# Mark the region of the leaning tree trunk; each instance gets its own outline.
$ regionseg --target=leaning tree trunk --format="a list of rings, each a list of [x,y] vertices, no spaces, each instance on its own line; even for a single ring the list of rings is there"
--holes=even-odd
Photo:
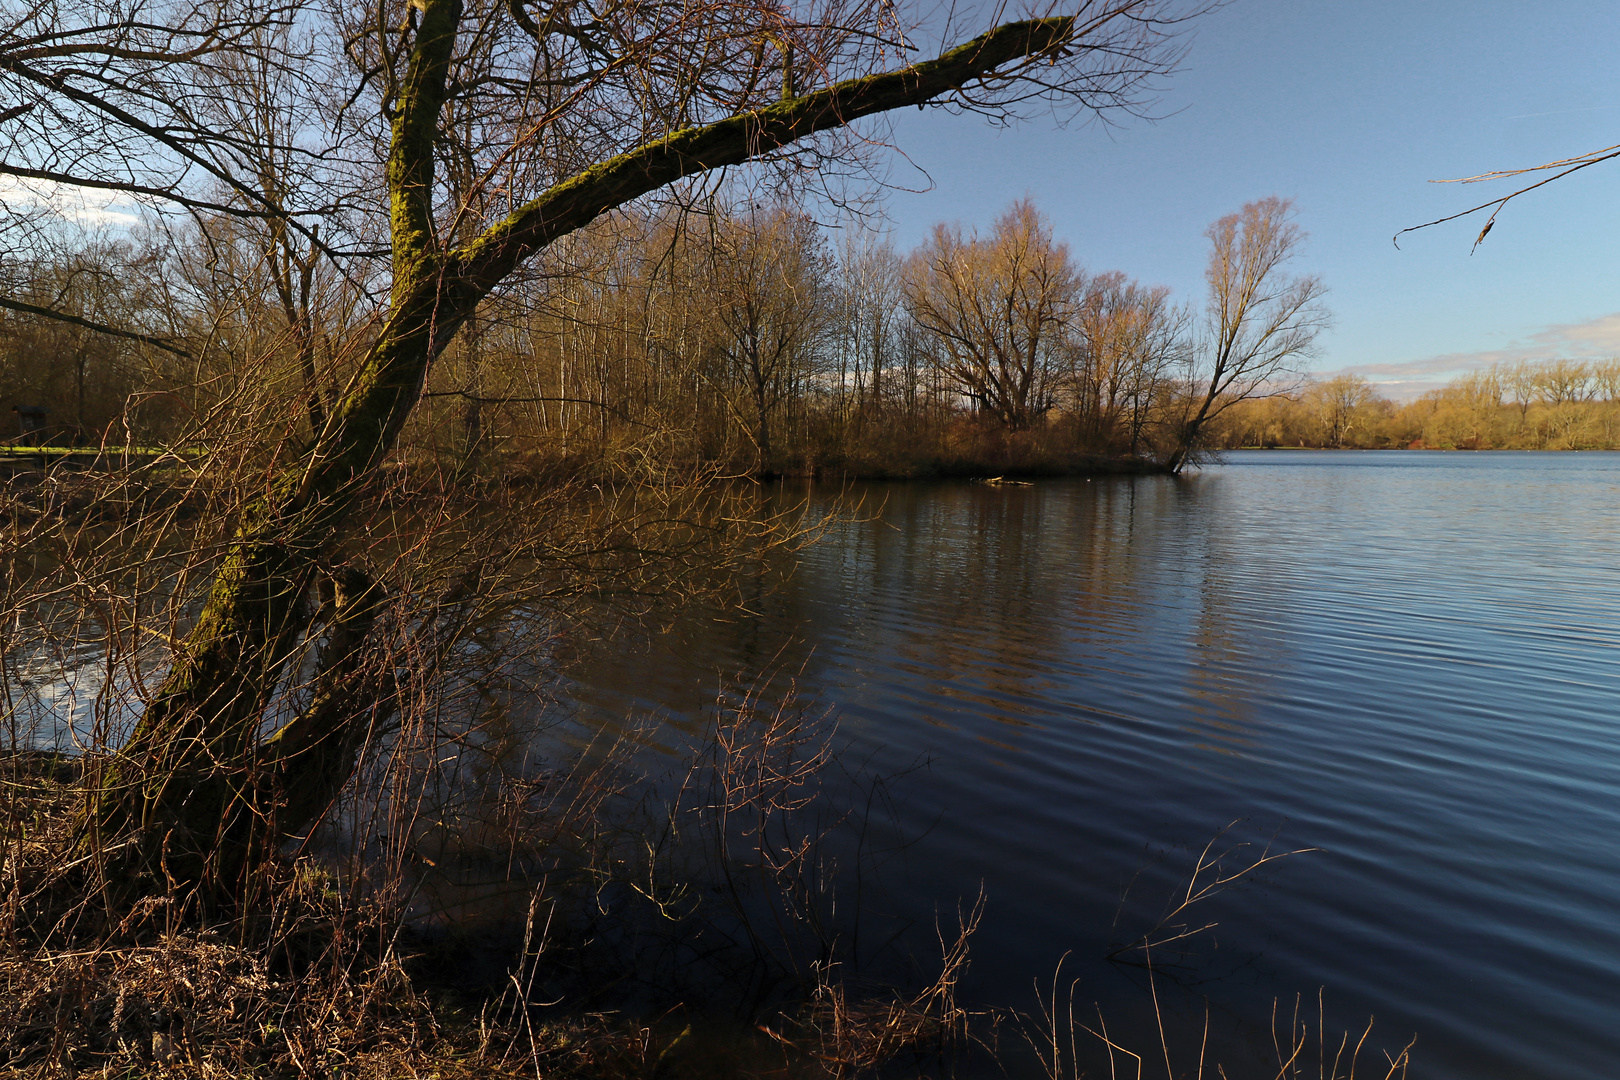
[[[689,174],[740,163],[818,131],[958,89],[1013,59],[1054,51],[1070,43],[1075,20],[1058,18],[1003,25],[940,57],[898,71],[851,80],[703,127],[686,129],[597,165],[556,186],[460,248],[444,249],[436,240],[432,202],[434,150],[461,9],[459,0],[426,0],[395,107],[387,172],[394,271],[390,315],[360,372],[303,454],[283,468],[259,500],[246,509],[196,623],[125,747],[87,796],[83,837],[95,850],[120,852],[121,869],[134,879],[202,887],[210,894],[239,897],[255,863],[309,827],[346,782],[374,712],[337,691],[355,683],[381,593],[354,568],[339,572],[315,692],[305,711],[270,739],[260,738],[265,714],[292,651],[310,625],[307,596],[366,483],[386,457],[420,396],[428,369],[482,298],[523,260],[613,208]]]
[[[1177,428],[1175,444],[1164,463],[1165,468],[1171,475],[1179,475],[1185,467],[1191,455],[1197,450],[1206,425],[1211,418],[1212,409],[1221,390],[1221,379],[1224,373],[1224,363],[1218,362],[1208,390],[1200,400],[1197,410],[1189,414]]]

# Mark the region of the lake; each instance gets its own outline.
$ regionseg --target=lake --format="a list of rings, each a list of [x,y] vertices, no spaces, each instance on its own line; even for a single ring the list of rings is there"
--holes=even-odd
[[[917,920],[924,945],[932,918],[984,890],[986,907],[965,992],[973,1003],[1034,1009],[1033,980],[1050,986],[1059,959],[1081,1015],[1141,1053],[1158,1046],[1153,993],[1190,1074],[1205,1017],[1224,1062],[1261,1061],[1270,1050],[1271,1009],[1322,999],[1330,1031],[1376,1025],[1367,1046],[1397,1051],[1414,1035],[1413,1078],[1614,1077],[1620,1055],[1620,454],[1238,452],[1192,476],[1046,481],[1023,487],[919,483],[855,488],[861,507],[804,554],[788,584],[751,599],[745,614],[689,614],[639,646],[580,651],[567,670],[573,710],[581,721],[652,710],[677,720],[704,708],[722,679],[767,670],[795,672],[799,688],[835,712],[850,754],[880,773],[927,763],[898,782],[893,830],[910,841],[882,874],[887,904]],[[1317,849],[1266,863],[1174,921],[1211,929],[1152,953],[1160,974],[1105,959],[1110,947],[1148,931],[1216,836],[1218,850],[1244,840],[1228,869],[1269,850]]]

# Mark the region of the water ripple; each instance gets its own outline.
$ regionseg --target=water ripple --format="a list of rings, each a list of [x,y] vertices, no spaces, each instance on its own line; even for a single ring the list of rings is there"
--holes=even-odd
[[[575,676],[611,705],[610,687],[634,686],[674,711],[697,706],[687,688],[778,653],[803,666],[800,684],[840,711],[844,730],[882,767],[933,761],[906,789],[902,825],[919,832],[896,888],[921,915],[987,883],[991,899],[972,991],[988,999],[1026,1005],[1028,981],[1073,948],[1088,997],[1111,1002],[1128,1018],[1133,985],[1100,960],[1116,912],[1128,920],[1162,901],[1212,832],[1240,817],[1288,845],[1321,848],[1210,904],[1220,945],[1189,960],[1219,1016],[1266,1018],[1272,999],[1327,986],[1332,1016],[1357,1027],[1372,1012],[1390,1038],[1420,1035],[1415,1078],[1611,1077],[1620,1058],[1620,919],[1620,455],[1249,453],[1194,478],[1047,483],[1023,489],[916,485],[868,493],[883,519],[842,525],[749,626],[695,620],[648,653],[599,658]],[[1229,1049],[1261,1036],[1241,1018],[1224,1029]]]

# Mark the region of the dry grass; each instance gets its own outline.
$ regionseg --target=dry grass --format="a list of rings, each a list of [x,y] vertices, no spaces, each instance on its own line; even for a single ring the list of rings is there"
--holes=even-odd
[[[97,875],[97,859],[69,859],[82,761],[51,754],[14,754],[7,758],[3,924],[0,928],[0,1066],[29,1076],[349,1076],[852,1077],[900,1057],[937,1059],[962,1038],[967,1017],[954,998],[977,908],[948,944],[940,978],[914,995],[845,985],[824,842],[849,816],[828,802],[822,781],[831,759],[831,728],[819,712],[745,692],[725,696],[671,787],[632,791],[620,751],[590,754],[578,770],[522,780],[453,856],[505,851],[514,882],[530,889],[522,939],[502,984],[469,990],[424,959],[456,943],[422,936],[420,898],[444,837],[423,818],[442,809],[419,801],[391,822],[408,836],[415,855],[348,877],[310,856],[269,865],[251,909],[205,914],[181,894],[126,898]],[[632,1012],[592,1011],[631,975],[639,979]],[[646,970],[665,981],[648,997]]]
[[[930,1062],[953,1063],[970,1043],[972,1022],[981,1016],[964,1008],[958,1001],[957,988],[969,962],[969,941],[983,914],[983,895],[961,919],[955,935],[940,934],[943,962],[937,979],[912,995],[892,994],[853,998],[843,983],[824,981],[819,984],[799,1026],[814,1038],[812,1055],[840,1079],[872,1071],[904,1055],[920,1067]]]
[[[1131,1049],[1110,1032],[1102,1010],[1095,1007],[1095,1027],[1077,1012],[1073,982],[1065,995],[1058,986],[1061,963],[1046,994],[1038,993],[1038,1013],[1027,1019],[1024,1033],[1047,1080],[1077,1080],[1087,1074],[1081,1069],[1083,1041],[1089,1040],[1105,1049],[1109,1080],[1141,1080],[1161,1076],[1168,1080],[1209,1080],[1248,1076],[1261,1080],[1405,1080],[1416,1041],[1415,1037],[1397,1050],[1373,1050],[1368,1045],[1375,1023],[1370,1017],[1359,1033],[1329,1029],[1323,991],[1318,992],[1314,1014],[1299,995],[1290,1014],[1274,1002],[1271,1027],[1273,1057],[1269,1063],[1229,1073],[1224,1063],[1212,1059],[1209,1050],[1209,1014],[1206,1008],[1199,1049],[1190,1061],[1174,1053],[1156,995],[1153,1010],[1161,1028],[1158,1045]]]

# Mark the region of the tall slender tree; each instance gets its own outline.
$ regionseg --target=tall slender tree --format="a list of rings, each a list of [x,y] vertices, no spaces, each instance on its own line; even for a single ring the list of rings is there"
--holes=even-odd
[[[1318,278],[1290,274],[1286,266],[1298,255],[1306,235],[1293,220],[1292,201],[1273,196],[1246,204],[1240,212],[1219,218],[1205,233],[1212,244],[1205,277],[1209,288],[1206,335],[1174,444],[1165,463],[1171,472],[1180,472],[1198,449],[1207,425],[1233,404],[1256,396],[1291,389],[1296,364],[1308,356],[1316,337],[1328,323],[1328,312],[1320,301],[1326,290]]]
[[[729,380],[741,388],[748,405],[759,473],[769,474],[774,465],[772,440],[778,413],[791,388],[811,377],[826,348],[833,320],[832,265],[817,225],[808,215],[785,207],[771,207],[721,217],[708,246],[705,279],[715,321],[714,344]]]

